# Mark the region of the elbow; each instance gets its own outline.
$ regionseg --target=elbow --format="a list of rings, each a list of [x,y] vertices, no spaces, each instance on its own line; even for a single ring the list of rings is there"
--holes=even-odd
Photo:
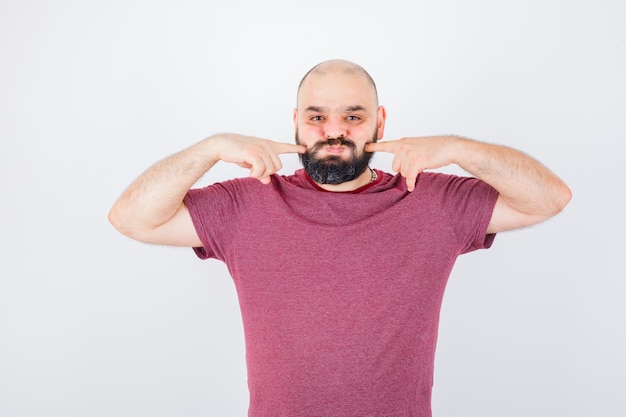
[[[560,210],[563,210],[570,202],[572,198],[572,192],[570,188],[564,183],[563,183],[561,189],[562,187],[560,194],[561,198],[560,199]]]
[[[132,210],[126,210],[123,205],[115,204],[110,210],[108,214],[108,221],[118,232],[127,237],[136,241],[146,243],[153,243],[153,234],[156,228],[148,226],[142,216]]]
[[[125,218],[118,205],[114,205],[110,210],[108,214],[108,220],[111,225],[119,232],[125,236],[129,237],[134,239],[135,237],[131,227],[128,226],[128,221],[124,220]]]
[[[572,198],[572,192],[570,188],[566,185],[564,185],[564,189],[562,199],[562,205],[561,210],[565,208],[568,205]]]
[[[565,209],[565,208],[570,202],[572,198],[572,191],[565,183],[561,183],[561,185],[557,191],[554,195],[553,211],[554,215],[558,214]]]
[[[109,211],[108,213],[108,217],[107,217],[110,224],[119,232],[124,234],[123,229],[124,231],[123,223],[121,219],[121,216],[118,209],[117,210],[117,206],[113,206]]]

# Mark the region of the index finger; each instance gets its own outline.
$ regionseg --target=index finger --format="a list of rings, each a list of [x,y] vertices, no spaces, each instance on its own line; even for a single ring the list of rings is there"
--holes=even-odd
[[[274,150],[277,154],[300,153],[305,153],[307,149],[306,146],[291,143],[277,142],[272,142],[272,146]]]
[[[396,147],[396,141],[383,141],[381,142],[371,142],[366,144],[365,149],[366,152],[382,152],[395,153]]]

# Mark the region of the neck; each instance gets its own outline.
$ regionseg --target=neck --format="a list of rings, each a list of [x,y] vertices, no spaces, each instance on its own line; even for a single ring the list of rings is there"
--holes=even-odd
[[[339,184],[321,184],[317,183],[319,187],[325,190],[333,192],[348,192],[353,191],[371,182],[375,179],[373,170],[368,167],[361,175],[353,180]]]

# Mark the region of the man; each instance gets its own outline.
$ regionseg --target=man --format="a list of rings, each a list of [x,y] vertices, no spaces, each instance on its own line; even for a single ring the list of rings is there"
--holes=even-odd
[[[294,116],[296,144],[231,134],[214,135],[153,165],[126,190],[112,208],[108,218],[121,233],[143,242],[193,247],[200,258],[215,258],[226,263],[236,285],[244,323],[250,395],[249,416],[430,416],[434,357],[440,307],[446,282],[458,255],[490,246],[496,233],[537,224],[560,212],[572,198],[567,186],[540,163],[517,150],[458,137],[410,137],[382,142],[386,117],[385,107],[379,106],[375,83],[363,68],[349,61],[333,60],[317,64],[300,82]],[[250,176],[191,190],[195,182],[218,161],[234,163],[250,169]],[[275,175],[281,168],[280,154],[298,153],[305,167],[288,176]],[[369,168],[372,152],[392,152],[394,175]],[[455,163],[473,176],[463,177],[424,171],[443,167]]]

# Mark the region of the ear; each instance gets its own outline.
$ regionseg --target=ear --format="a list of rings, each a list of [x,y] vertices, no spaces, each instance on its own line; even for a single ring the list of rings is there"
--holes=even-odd
[[[293,113],[293,118],[294,126],[295,130],[297,130],[297,126],[298,112],[297,108],[294,108]]]
[[[377,139],[379,140],[383,138],[384,134],[384,130],[386,119],[386,110],[384,106],[379,106],[378,110],[377,119]]]

